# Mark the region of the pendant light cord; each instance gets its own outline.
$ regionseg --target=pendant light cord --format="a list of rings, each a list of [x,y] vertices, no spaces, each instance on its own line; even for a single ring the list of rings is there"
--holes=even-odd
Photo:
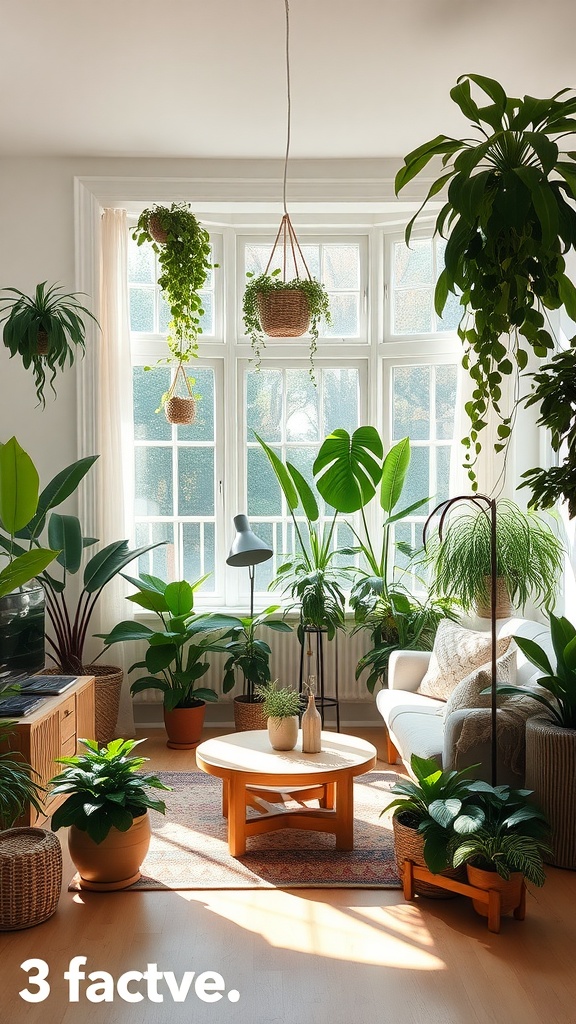
[[[283,181],[283,203],[284,213],[287,214],[286,194],[287,188],[287,171],[290,147],[291,127],[291,102],[290,79],[290,66],[289,47],[290,37],[289,14],[289,0],[284,0],[285,5],[286,25],[286,76],[287,98],[287,133]]]

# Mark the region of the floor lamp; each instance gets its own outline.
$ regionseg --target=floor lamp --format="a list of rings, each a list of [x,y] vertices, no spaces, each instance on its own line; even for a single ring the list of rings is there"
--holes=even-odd
[[[274,551],[251,530],[247,515],[239,514],[234,517],[233,521],[236,532],[226,561],[228,565],[239,567],[248,567],[250,582],[250,617],[253,618],[254,610],[254,579],[255,565],[270,559]]]
[[[440,515],[438,527],[438,537],[442,540],[445,521],[449,510],[459,502],[471,502],[485,512],[489,519],[490,527],[490,573],[491,585],[490,589],[491,607],[490,613],[491,629],[491,785],[497,786],[497,665],[496,611],[497,591],[496,500],[483,495],[461,495],[438,504],[425,522],[423,532],[423,543],[425,549],[428,527],[435,516]]]

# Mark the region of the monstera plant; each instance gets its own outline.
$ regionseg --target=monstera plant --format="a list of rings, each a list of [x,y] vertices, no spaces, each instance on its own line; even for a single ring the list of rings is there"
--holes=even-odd
[[[497,81],[475,74],[460,76],[450,95],[472,126],[474,135],[458,140],[441,134],[409,153],[395,179],[397,195],[435,158],[441,158],[443,170],[430,187],[424,202],[405,230],[407,245],[420,210],[447,187],[447,198],[436,218],[435,233],[446,238],[445,266],[437,282],[434,304],[440,317],[451,293],[459,296],[463,314],[457,331],[464,345],[463,365],[474,381],[474,391],[465,408],[470,419],[466,463],[473,488],[477,489],[474,468],[490,408],[498,418],[496,451],[507,445],[519,399],[508,409],[502,399],[504,379],[525,369],[531,353],[540,359],[548,357],[554,347],[546,312],[564,305],[569,316],[576,320],[576,289],[566,273],[564,254],[576,246],[576,152],[562,150],[562,140],[576,132],[576,96],[566,88],[548,99],[509,97]],[[485,95],[484,105],[479,105],[471,95],[472,84]]]

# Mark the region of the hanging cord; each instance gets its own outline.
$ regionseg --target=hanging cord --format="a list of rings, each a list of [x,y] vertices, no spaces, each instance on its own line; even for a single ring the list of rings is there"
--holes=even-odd
[[[287,185],[287,171],[290,147],[291,133],[291,99],[290,76],[290,36],[289,13],[289,0],[284,0],[285,4],[286,29],[285,38],[286,74],[287,102],[287,133],[283,181],[283,205],[284,213],[287,217],[287,205],[286,201]]]

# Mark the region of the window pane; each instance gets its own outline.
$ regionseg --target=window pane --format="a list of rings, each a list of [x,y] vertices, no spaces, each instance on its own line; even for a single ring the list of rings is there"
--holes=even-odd
[[[322,437],[326,436],[334,430],[340,428],[345,429],[351,434],[359,426],[359,374],[357,369],[331,369],[323,370],[322,381],[324,388],[324,424]]]
[[[430,370],[428,366],[403,366],[393,368],[393,437],[397,440],[407,436],[414,440],[422,440],[430,438]]]
[[[255,566],[255,591],[259,592],[263,592],[267,590],[275,574],[274,567],[274,557],[262,562]],[[258,537],[268,545],[274,551],[279,553],[277,545],[274,539],[276,533],[275,528],[276,525],[269,522],[263,522],[251,521],[252,528]],[[260,637],[270,642],[270,635],[266,638],[266,630],[262,630]],[[276,597],[271,595],[269,604],[278,603]],[[240,569],[241,572],[247,573],[248,569]]]
[[[184,578],[192,583],[207,573],[212,574],[209,578],[196,593],[214,592],[214,572],[215,558],[214,523],[182,523],[183,572]]]
[[[210,516],[214,514],[214,450],[210,448],[178,448],[178,516]]]
[[[152,333],[154,329],[154,292],[150,289],[130,287],[129,292],[129,303],[130,327],[133,332],[141,332]]]
[[[319,440],[319,395],[318,388],[313,385],[307,369],[286,370],[287,405],[286,432],[286,440]]]
[[[247,434],[248,440],[252,440],[255,432],[268,443],[281,440],[282,403],[282,393],[283,383],[282,370],[263,369],[259,371],[248,371],[246,375],[247,401]]]
[[[143,447],[135,449],[135,507],[136,515],[155,515],[159,516],[172,515],[173,509],[172,466],[172,456],[171,449],[167,447]]]
[[[452,439],[454,435],[454,422],[456,409],[455,405],[457,376],[457,367],[453,365],[440,365],[435,368],[436,384],[436,435],[438,439]]]
[[[249,448],[247,455],[247,476],[248,516],[269,515],[282,515],[281,493],[276,477],[267,457],[261,449]]]
[[[245,247],[245,270],[257,276],[265,272],[274,243],[248,243]],[[320,279],[320,248],[318,244],[304,244],[300,244],[301,253],[311,276]],[[285,279],[290,280],[296,276],[296,268],[298,272],[298,276],[303,277],[306,273],[300,254],[296,248],[296,262],[291,247],[287,243],[286,252],[286,264]],[[275,250],[273,258],[267,273],[272,274],[276,269],[281,271],[280,279],[284,279],[284,253],[281,239]]]
[[[155,255],[151,245],[147,244],[139,246],[130,237],[128,245],[128,279],[130,283],[139,284],[155,284]]]
[[[437,476],[436,503],[437,504],[445,500],[449,497],[450,471],[451,451],[449,446],[439,446],[436,451],[436,472]]]
[[[397,291],[394,295],[394,320],[393,333],[398,334],[415,334],[430,333],[432,329],[432,289],[409,289],[411,290]]]
[[[321,330],[322,335],[329,337],[357,337],[360,331],[359,322],[359,294],[337,294],[331,293],[329,297],[332,320],[332,326],[324,325]]]
[[[412,446],[410,463],[402,496],[402,506],[407,507],[423,498],[430,497],[429,471],[430,451],[428,447],[418,447]],[[427,509],[425,505],[417,513],[421,515],[427,515]]]
[[[134,431],[134,438],[140,440],[171,440],[171,426],[167,421],[163,412],[157,413],[162,395],[169,387],[170,379],[170,371],[167,367],[147,371],[141,366],[134,366],[133,371]]]
[[[395,243],[394,248],[394,288],[412,288],[432,283],[432,239],[425,240],[412,240],[409,248],[403,243]]]
[[[209,441],[215,441],[215,386],[214,371],[209,368],[198,368],[192,363],[187,366],[187,374],[195,379],[191,387],[194,395],[199,397],[196,401],[196,415],[194,423],[190,425],[178,425],[177,430],[178,440]],[[179,393],[185,394],[179,381]]]
[[[360,268],[359,245],[337,244],[339,245],[326,244],[323,248],[324,264],[323,279],[326,289],[351,289],[358,290],[360,286]]]
[[[135,536],[136,545],[141,546],[162,541],[168,542],[141,556],[138,560],[138,574],[145,573],[155,575],[164,580],[175,579],[176,574],[175,559],[174,530],[172,523],[141,523],[136,523]]]

